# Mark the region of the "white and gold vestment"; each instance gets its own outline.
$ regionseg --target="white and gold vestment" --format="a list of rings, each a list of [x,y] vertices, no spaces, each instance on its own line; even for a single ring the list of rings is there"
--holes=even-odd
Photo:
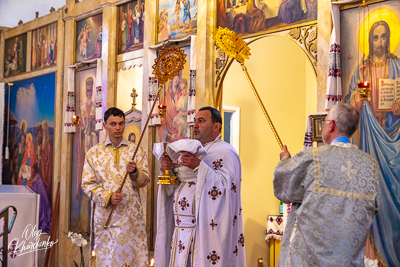
[[[143,149],[139,147],[138,152],[135,159],[137,171],[134,176],[138,178],[134,181],[128,177],[126,182],[122,190],[122,202],[116,206],[111,221],[107,230],[103,228],[106,223],[112,207],[109,201],[112,194],[121,186],[124,176],[126,170],[126,166],[133,155],[136,144],[123,139],[118,147],[114,147],[107,137],[107,140],[100,143],[90,149],[86,155],[85,160],[82,177],[82,189],[88,196],[92,195],[92,199],[96,204],[94,215],[94,224],[96,260],[97,266],[103,266],[118,267],[123,265],[127,260],[130,264],[130,266],[143,267],[148,265],[147,236],[141,201],[140,202],[139,188],[146,186],[149,181],[149,174],[146,154]]]
[[[178,167],[174,164],[173,169],[179,181],[179,185],[160,186],[158,191],[157,208],[157,232],[155,250],[155,265],[166,267],[196,267],[200,266],[245,267],[245,248],[241,196],[241,165],[239,156],[235,150],[230,144],[222,141],[219,136],[214,140],[204,145],[205,155],[201,157],[200,165],[194,170],[182,166]],[[187,141],[189,142],[197,140],[182,139],[171,144]],[[181,151],[188,151],[194,154],[191,150],[182,149]]]
[[[278,163],[274,173],[274,195],[284,203],[293,203],[284,234],[279,259],[278,266],[364,266],[364,252],[367,239],[367,234],[378,209],[379,188],[378,179],[380,172],[377,162],[373,157],[348,143],[338,142],[330,145],[306,150],[297,154],[292,158],[284,159]]]

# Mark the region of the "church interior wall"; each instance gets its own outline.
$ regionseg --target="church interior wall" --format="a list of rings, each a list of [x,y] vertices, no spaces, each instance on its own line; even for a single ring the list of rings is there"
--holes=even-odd
[[[116,105],[122,110],[125,111],[129,110],[132,106],[132,99],[129,97],[132,92],[133,88],[140,91],[136,100],[137,105],[135,109],[142,110],[142,101],[143,95],[140,89],[142,88],[143,84],[143,67],[136,67],[125,70],[119,70],[117,76],[117,101]]]
[[[246,256],[247,266],[254,266],[256,258],[269,259],[269,247],[265,239],[266,222],[269,215],[279,215],[279,201],[274,196],[272,182],[274,169],[279,160],[280,148],[269,126],[241,68],[240,64],[233,62],[223,82],[223,96],[222,105],[240,107],[241,116],[240,121],[240,154],[242,165],[242,193],[243,217],[246,242]],[[249,45],[252,55],[246,63],[249,73],[283,143],[287,145],[293,155],[303,149],[303,141],[306,125],[306,116],[310,113],[316,113],[316,77],[310,62],[304,53],[291,40],[281,37],[274,36],[261,39]]]

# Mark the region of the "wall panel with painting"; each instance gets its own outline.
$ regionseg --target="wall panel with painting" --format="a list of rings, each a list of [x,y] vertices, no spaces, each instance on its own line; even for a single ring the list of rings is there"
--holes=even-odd
[[[27,42],[27,33],[21,35],[10,38],[5,40],[5,44],[4,49],[5,49],[4,68],[4,77],[7,77],[17,75],[26,72],[26,64]]]
[[[101,57],[102,53],[102,27],[103,19],[102,14],[98,14],[82,20],[76,22],[76,62],[79,62],[100,57]]]
[[[10,159],[4,159],[2,173],[2,184],[21,185],[27,186],[40,196],[39,221],[38,228],[44,233],[49,233],[51,221],[53,192],[53,168],[54,156],[53,149],[54,145],[55,107],[55,93],[56,76],[54,72],[46,75],[18,81],[11,87],[10,94],[6,93],[5,99],[10,98],[10,106],[6,105],[6,114],[10,116],[9,127],[5,125],[5,129],[8,134],[3,136],[4,142],[10,149]]]
[[[274,0],[270,1],[264,0],[217,0],[218,24],[219,27],[227,28],[234,31],[238,34],[245,36],[250,36],[259,35],[268,32],[280,31],[309,23],[314,23],[317,19],[317,14],[318,0]]]
[[[75,105],[76,109],[76,114],[80,117],[80,121],[76,128],[73,145],[73,155],[71,189],[71,200],[70,231],[76,232],[80,232],[87,237],[90,235],[90,217],[91,205],[89,197],[81,190],[82,174],[85,155],[90,148],[100,142],[100,133],[95,131],[95,107],[96,99],[95,86],[97,77],[96,76],[96,68],[89,69],[83,69],[75,73],[75,85],[76,101]]]
[[[57,23],[54,23],[32,31],[32,37],[31,60],[31,70],[36,70],[55,65],[57,64]]]
[[[157,25],[155,25],[157,28],[157,37],[158,42],[167,41],[165,40],[182,38],[192,34],[197,34],[197,0],[158,0],[158,8]]]
[[[400,1],[390,0],[392,1],[381,1],[369,5],[366,11],[357,22],[353,21],[364,10],[353,6],[341,6],[340,16],[342,83],[344,101],[352,105],[360,111],[360,123],[359,128],[353,136],[356,144],[362,150],[373,156],[377,161],[382,175],[378,175],[381,198],[379,205],[379,211],[376,216],[370,232],[372,237],[367,244],[365,254],[366,258],[379,261],[379,265],[383,265],[382,260],[388,266],[400,266],[400,260],[399,242],[392,237],[400,231],[399,197],[398,190],[400,175],[399,169],[400,133],[400,92],[395,93],[395,85],[383,88],[382,84],[390,83],[394,84],[396,79],[400,78],[400,45]],[[370,100],[362,101],[357,91],[358,83],[367,81],[370,83]],[[382,89],[387,89],[384,93]]]
[[[136,1],[129,2],[118,7],[119,20],[118,27],[118,54],[134,51],[143,48],[144,28],[145,0],[134,0]]]

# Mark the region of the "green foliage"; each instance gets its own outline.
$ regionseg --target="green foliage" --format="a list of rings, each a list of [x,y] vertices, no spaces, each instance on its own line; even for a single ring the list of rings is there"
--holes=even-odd
[[[78,265],[74,260],[75,267],[80,267]]]

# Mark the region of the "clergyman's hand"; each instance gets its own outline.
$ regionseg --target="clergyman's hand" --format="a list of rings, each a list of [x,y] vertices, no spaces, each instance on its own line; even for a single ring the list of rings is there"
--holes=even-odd
[[[122,200],[122,195],[123,194],[119,193],[119,189],[121,188],[119,188],[112,194],[111,199],[111,204],[114,205],[118,205]]]
[[[126,171],[129,173],[133,173],[135,171],[136,167],[136,162],[134,160],[130,160],[127,165],[126,167]]]
[[[200,160],[194,155],[188,152],[181,152],[180,159],[179,161],[181,165],[188,167],[192,169],[194,169],[199,166],[200,162]]]
[[[280,153],[280,158],[282,161],[282,158],[286,157],[291,158],[291,155],[288,150],[286,145],[284,145],[284,149],[283,152]]]
[[[164,154],[161,158],[160,162],[161,168],[162,171],[169,170],[171,170],[172,166],[172,161],[170,157],[168,156],[164,156]]]

